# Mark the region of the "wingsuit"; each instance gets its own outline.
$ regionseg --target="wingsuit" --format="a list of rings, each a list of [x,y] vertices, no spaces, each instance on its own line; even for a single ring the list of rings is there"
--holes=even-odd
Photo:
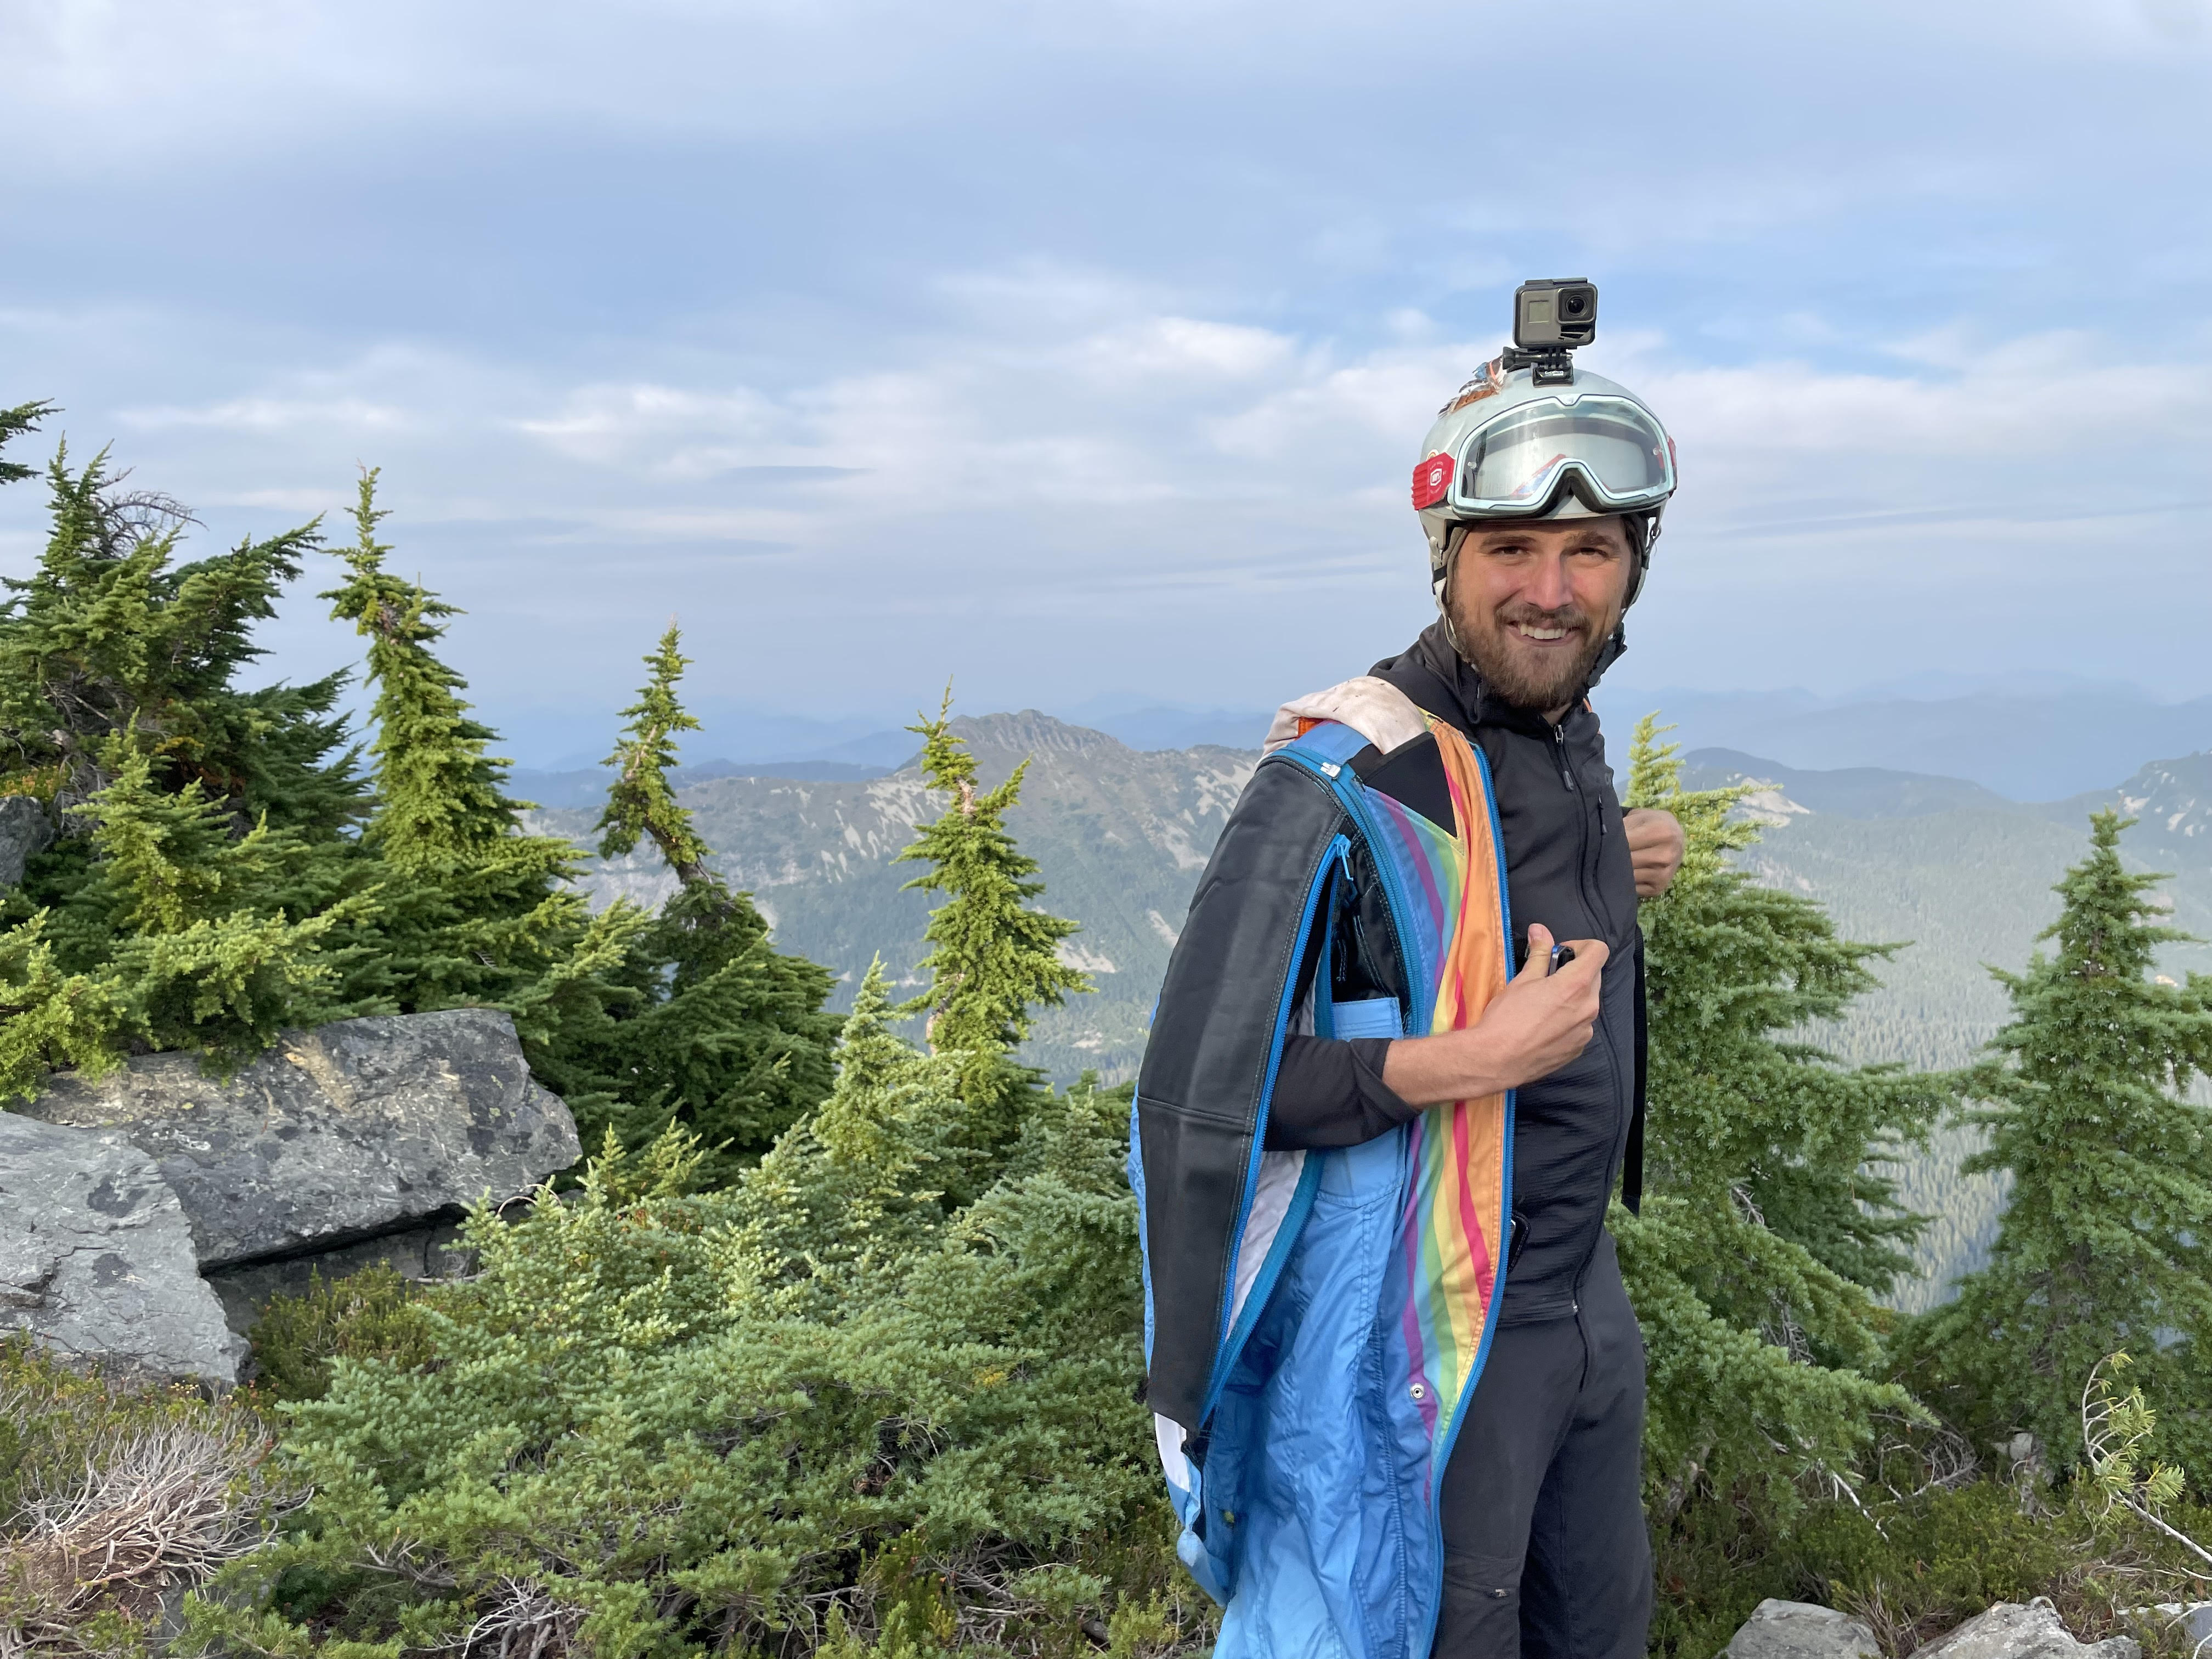
[[[1492,1655],[1626,1659],[1644,1650],[1652,1575],[1638,1493],[1644,1355],[1603,1217],[1641,1124],[1644,998],[1636,892],[1621,812],[1595,716],[1583,698],[1556,725],[1492,696],[1439,623],[1368,675],[1286,706],[1200,879],[1164,981],[1133,1106],[1131,1177],[1143,1206],[1149,1399],[1188,1570],[1225,1607],[1218,1659],[1492,1659]],[[1577,1060],[1507,1095],[1416,1110],[1382,1084],[1389,1040],[1471,1025],[1516,968],[1513,942],[1532,922],[1610,946],[1595,1035]]]

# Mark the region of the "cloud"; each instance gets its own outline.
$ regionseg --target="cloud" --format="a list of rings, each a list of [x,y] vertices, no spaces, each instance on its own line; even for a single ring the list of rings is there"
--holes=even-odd
[[[199,428],[240,433],[270,433],[311,426],[347,428],[369,434],[398,432],[410,424],[408,410],[353,396],[316,400],[253,396],[195,407],[160,406],[124,409],[118,416],[125,426],[143,431],[177,428]]]
[[[346,505],[357,466],[380,465],[403,555],[473,614],[452,638],[477,679],[543,702],[619,695],[653,627],[678,608],[726,640],[696,671],[720,692],[912,698],[951,668],[1013,705],[1134,688],[1246,706],[1263,683],[1291,694],[1395,645],[1426,604],[1404,479],[1437,405],[1498,342],[1506,292],[1523,273],[1589,270],[1605,289],[1605,327],[1589,362],[1644,392],[1679,434],[1686,477],[1633,660],[1704,675],[1864,678],[1939,653],[2065,654],[2106,672],[2156,659],[2204,684],[2205,590],[2176,577],[2209,426],[2212,231],[2172,204],[2212,197],[2203,0],[1769,9],[1718,0],[1666,10],[1600,0],[1584,13],[1570,119],[1553,118],[1522,74],[1558,20],[1498,1],[1119,0],[1058,8],[1022,0],[662,0],[340,6],[325,0],[26,0],[0,9],[0,86],[17,146],[0,191],[15,254],[0,276],[0,400],[58,397],[76,453],[118,435],[118,460],[210,513],[211,535]],[[2084,571],[2125,568],[2161,583],[2156,614],[2127,642],[2069,638]],[[0,550],[13,570],[37,544],[35,495],[0,492]],[[1949,623],[1962,594],[2003,613],[1978,635]]]

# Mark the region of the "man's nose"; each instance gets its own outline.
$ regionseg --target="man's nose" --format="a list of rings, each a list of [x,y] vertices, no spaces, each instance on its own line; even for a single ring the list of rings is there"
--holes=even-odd
[[[1573,601],[1574,595],[1564,555],[1552,554],[1541,556],[1529,574],[1521,596],[1528,603],[1547,611],[1563,609]]]

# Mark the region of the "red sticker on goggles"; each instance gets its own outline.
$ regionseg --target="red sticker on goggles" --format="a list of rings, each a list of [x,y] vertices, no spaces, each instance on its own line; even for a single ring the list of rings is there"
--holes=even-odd
[[[1412,495],[1413,507],[1418,510],[1425,510],[1444,500],[1449,494],[1456,463],[1449,455],[1439,453],[1430,457],[1418,465],[1413,475]]]

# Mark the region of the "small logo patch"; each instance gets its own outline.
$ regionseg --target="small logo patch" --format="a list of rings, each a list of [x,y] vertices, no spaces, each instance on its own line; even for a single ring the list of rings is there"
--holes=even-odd
[[[1418,465],[1413,472],[1412,489],[1413,505],[1418,510],[1425,510],[1443,501],[1449,495],[1455,464],[1451,457],[1440,453],[1428,458]]]

